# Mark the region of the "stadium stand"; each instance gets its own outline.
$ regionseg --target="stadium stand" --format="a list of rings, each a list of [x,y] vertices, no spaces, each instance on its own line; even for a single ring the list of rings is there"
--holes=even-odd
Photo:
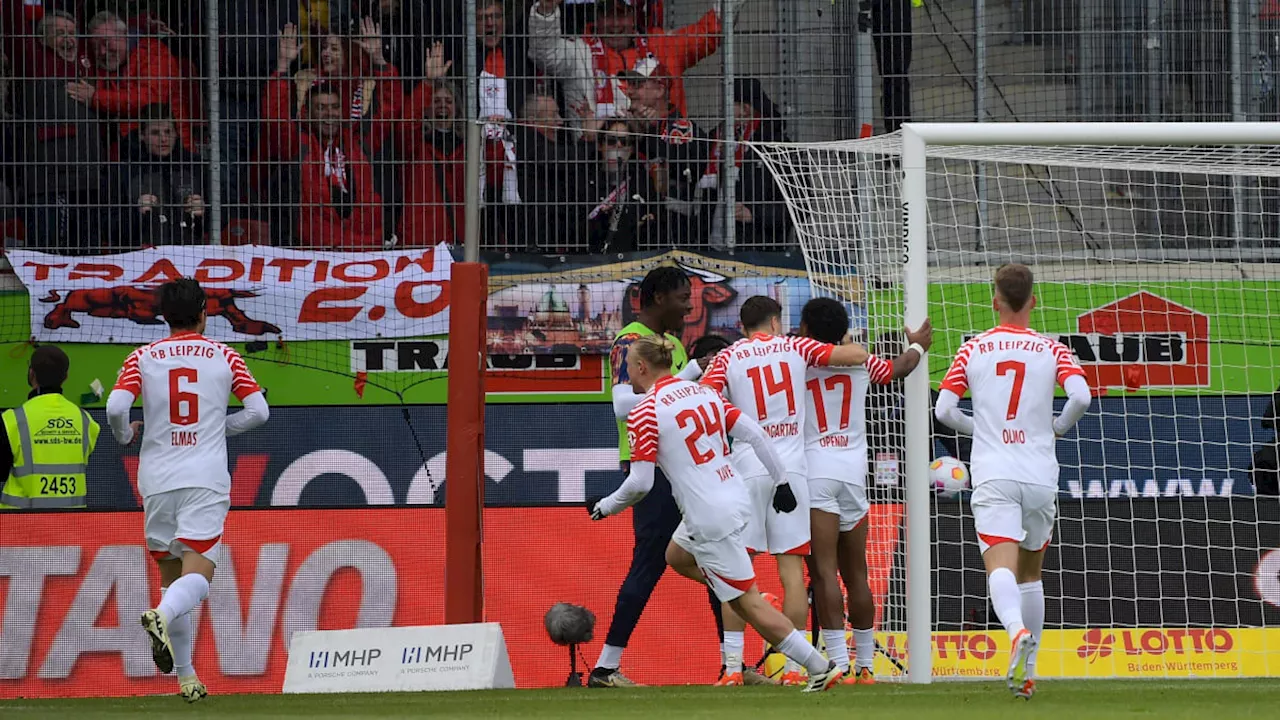
[[[1146,3],[995,1],[978,14],[970,4],[878,0],[862,4],[803,0],[733,0],[736,27],[722,28],[720,3],[707,0],[479,0],[480,118],[485,119],[483,245],[490,249],[552,253],[725,247],[723,207],[733,207],[734,249],[785,250],[796,242],[774,184],[752,153],[736,152],[734,183],[721,183],[718,142],[726,137],[726,97],[733,98],[733,132],[736,139],[819,141],[894,130],[905,120],[1188,120],[1263,119],[1275,115],[1277,93],[1271,58],[1277,11],[1269,4],[1234,30],[1224,3],[1163,3],[1153,18]],[[460,2],[383,0],[282,1],[30,0],[4,3],[0,154],[1,216],[8,245],[85,253],[218,239],[227,228],[247,228],[276,245],[360,249],[458,242],[462,236],[465,25]],[[1150,213],[1118,213],[1161,226],[1161,242],[1206,247],[1223,220],[1227,188],[1177,187],[1178,198],[1123,198],[1124,203],[1157,207]],[[1246,78],[1230,81],[1232,47],[1258,58]],[[1280,193],[1271,190],[1265,215],[1273,226]],[[721,39],[734,34],[729,80]],[[147,133],[174,133],[158,154]],[[217,179],[208,173],[214,144],[219,161]],[[1114,222],[1117,217],[1080,218],[1085,225]],[[646,85],[665,92],[645,101]]]

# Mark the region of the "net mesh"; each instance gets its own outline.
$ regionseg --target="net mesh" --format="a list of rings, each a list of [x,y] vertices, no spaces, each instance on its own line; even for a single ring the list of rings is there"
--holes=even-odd
[[[1269,480],[1280,325],[1276,319],[1278,252],[1268,231],[1275,212],[1269,188],[1277,151],[1274,147],[928,147],[928,308],[936,333],[927,368],[935,389],[961,342],[993,326],[990,279],[997,265],[1013,261],[1030,264],[1037,278],[1033,328],[1066,344],[1080,360],[1095,396],[1090,412],[1056,449],[1061,467],[1058,524],[1046,560],[1047,623],[1038,668],[1098,677],[1151,673],[1168,677],[1264,674],[1278,638],[1266,632],[1279,623],[1267,557],[1278,530],[1275,503],[1254,494],[1275,492]],[[903,311],[901,140],[888,136],[862,141],[808,145],[754,145],[777,178],[796,223],[814,293],[837,297],[865,311],[866,338],[876,352],[897,352]],[[935,675],[992,677],[1004,674],[1003,633],[989,603],[967,499],[938,492],[931,509]],[[873,461],[904,460],[903,391],[890,387],[868,399]],[[888,632],[905,630],[904,564],[891,563],[880,628]],[[935,423],[931,454],[968,460],[969,442]],[[885,472],[883,487],[872,469],[872,497],[890,505],[903,502],[900,476]]]

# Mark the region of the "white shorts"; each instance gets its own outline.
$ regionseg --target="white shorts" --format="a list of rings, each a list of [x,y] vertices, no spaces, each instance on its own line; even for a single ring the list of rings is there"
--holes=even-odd
[[[169,558],[180,558],[184,552],[195,551],[217,564],[225,520],[230,506],[230,496],[205,488],[182,488],[143,498],[144,514],[144,530],[147,546],[152,556],[158,560]]]
[[[839,532],[850,532],[867,518],[869,506],[865,485],[841,481],[830,478],[811,478],[809,482],[810,508],[839,516]]]
[[[789,483],[796,498],[797,508],[789,513],[780,513],[772,507],[775,484],[769,475],[746,478],[751,507],[751,515],[744,533],[744,539],[750,552],[777,555],[810,555],[810,536],[809,509],[810,505],[808,482],[802,475],[788,473]]]
[[[983,481],[974,488],[970,502],[980,547],[984,553],[992,546],[1007,542],[1016,543],[1020,548],[1033,551],[1043,551],[1050,541],[1056,516],[1057,488],[1003,479]]]
[[[690,553],[718,599],[728,602],[740,597],[755,585],[754,565],[743,541],[743,530],[738,530],[723,538],[712,541],[695,539],[682,521],[673,534],[672,542]]]

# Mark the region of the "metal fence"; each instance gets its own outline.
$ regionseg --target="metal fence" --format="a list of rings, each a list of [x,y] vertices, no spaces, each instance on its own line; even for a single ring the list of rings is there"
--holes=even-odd
[[[27,0],[3,3],[3,81],[0,85],[0,228],[7,244],[86,254],[161,244],[244,243],[365,249],[462,241],[468,221],[466,186],[476,176],[475,223],[483,248],[516,252],[616,252],[663,247],[785,249],[794,244],[789,220],[766,170],[733,143],[743,139],[830,140],[893,130],[905,120],[1012,121],[1043,120],[1248,120],[1280,117],[1275,61],[1280,58],[1280,3],[1270,0],[462,0]],[[476,170],[466,171],[469,126],[478,127]]]

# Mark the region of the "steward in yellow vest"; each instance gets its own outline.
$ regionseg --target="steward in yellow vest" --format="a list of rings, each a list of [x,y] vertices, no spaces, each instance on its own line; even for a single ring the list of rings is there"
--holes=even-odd
[[[62,386],[68,377],[69,360],[63,351],[55,346],[45,345],[36,349],[31,356],[28,377],[32,390],[26,403],[18,408],[3,412],[2,418],[7,442],[0,444],[0,470],[7,479],[0,491],[0,509],[52,509],[85,507],[87,463],[101,428],[87,413],[62,395]]]

